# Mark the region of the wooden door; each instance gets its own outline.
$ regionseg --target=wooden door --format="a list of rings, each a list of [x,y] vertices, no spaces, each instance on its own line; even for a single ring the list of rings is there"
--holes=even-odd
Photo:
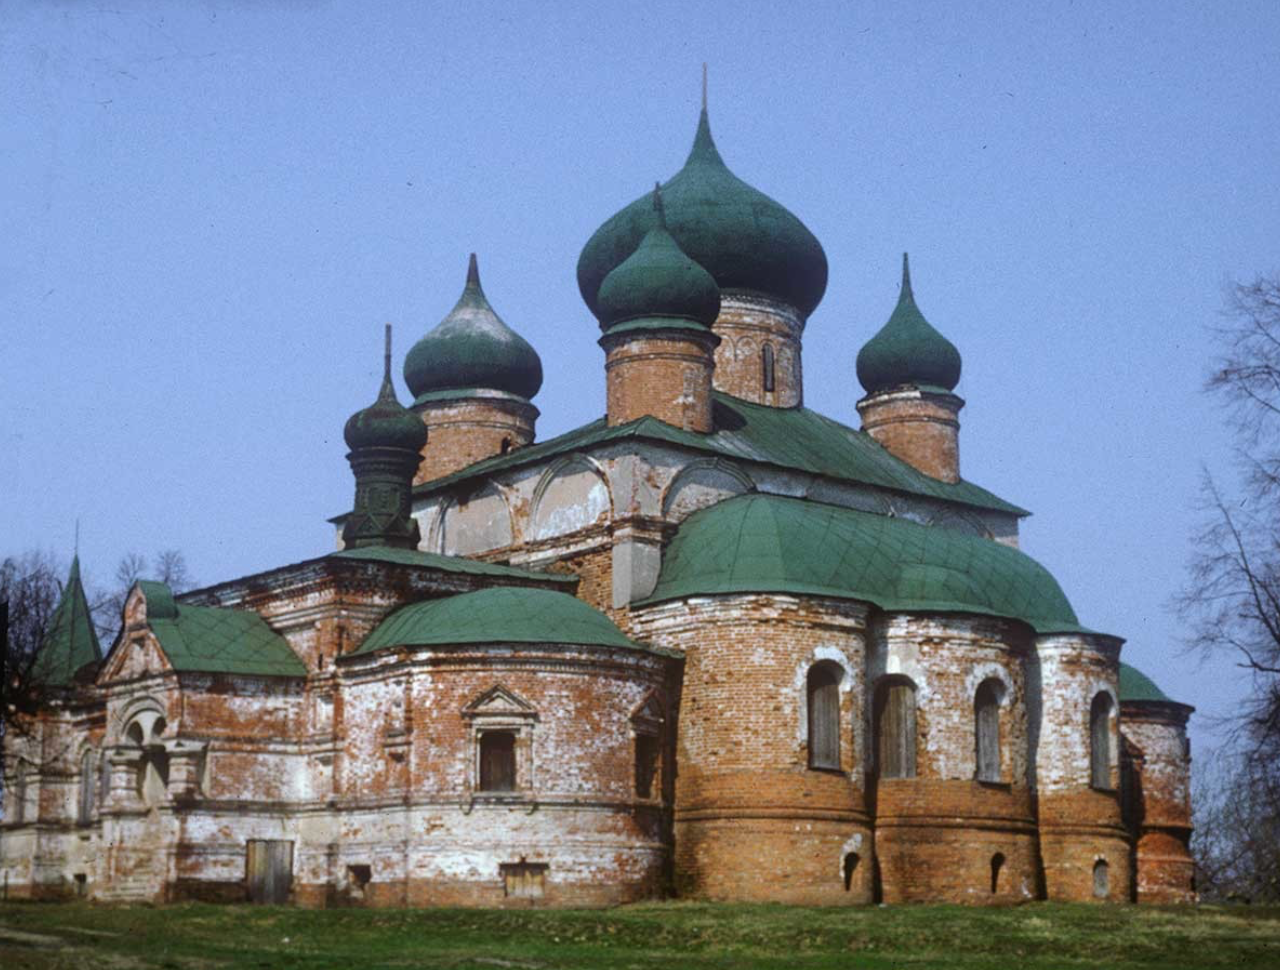
[[[246,880],[248,899],[253,903],[278,905],[287,903],[291,892],[294,842],[285,840],[249,840],[246,849]]]

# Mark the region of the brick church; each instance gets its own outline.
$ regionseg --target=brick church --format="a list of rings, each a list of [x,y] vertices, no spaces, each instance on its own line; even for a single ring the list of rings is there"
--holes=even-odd
[[[812,903],[1193,900],[1186,722],[1191,711],[1120,660],[1122,639],[1083,626],[1054,577],[1017,547],[1022,509],[960,476],[960,352],[921,313],[904,256],[899,301],[857,354],[859,430],[803,407],[804,324],[823,296],[829,271],[822,245],[793,213],[733,175],[715,147],[705,107],[685,167],[608,219],[586,243],[576,270],[582,297],[598,321],[608,388],[603,417],[551,440],[536,440],[541,359],[487,301],[473,256],[457,306],[409,350],[402,369],[412,404],[397,400],[389,353],[379,396],[345,425],[356,497],[338,523],[338,551],[177,596],[160,582],[137,582],[108,650],[95,637],[76,564],[35,665],[48,696],[40,714],[9,736],[0,863],[6,895],[152,901],[198,898],[324,905],[602,905],[659,897]]]

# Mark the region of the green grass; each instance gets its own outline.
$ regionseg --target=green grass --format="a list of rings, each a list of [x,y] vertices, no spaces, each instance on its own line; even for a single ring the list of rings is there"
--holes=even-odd
[[[875,970],[894,968],[1156,968],[1280,968],[1280,908],[1192,907],[1169,908],[1036,904],[994,910],[941,906],[816,909],[767,905],[723,905],[667,902],[591,911],[379,910],[352,909],[317,911],[270,907],[181,905],[160,908],[0,903],[0,966],[7,970],[110,970],[133,967],[209,970],[216,968],[446,968],[538,970],[542,968],[759,968]]]

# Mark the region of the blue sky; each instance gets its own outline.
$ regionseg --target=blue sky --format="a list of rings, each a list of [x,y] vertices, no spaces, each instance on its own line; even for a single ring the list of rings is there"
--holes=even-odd
[[[805,334],[806,404],[856,426],[854,357],[895,304],[901,251],[910,250],[918,304],[964,354],[962,464],[965,476],[1030,509],[1022,547],[1054,571],[1086,624],[1129,638],[1124,656],[1206,714],[1228,713],[1242,686],[1231,664],[1184,658],[1168,601],[1183,581],[1201,466],[1230,475],[1224,414],[1201,391],[1227,282],[1278,271],[1280,7],[1276,2],[651,4],[78,2],[0,1],[0,317],[7,338],[0,368],[0,489],[9,515],[1,553],[39,546],[69,555],[78,516],[85,572],[104,583],[124,551],[180,547],[200,581],[217,581],[325,552],[334,540],[325,519],[347,508],[353,491],[340,434],[345,418],[376,395],[382,323],[395,323],[397,359],[454,305],[472,249],[496,310],[539,349],[546,371],[538,433],[545,439],[603,413],[603,356],[573,277],[578,251],[601,221],[681,165],[697,124],[700,64],[709,61],[712,130],[731,169],[799,214],[826,247],[831,283]],[[1213,741],[1200,717],[1196,743]]]

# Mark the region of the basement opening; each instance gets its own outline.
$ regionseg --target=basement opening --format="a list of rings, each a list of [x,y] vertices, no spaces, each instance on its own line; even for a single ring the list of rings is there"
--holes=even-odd
[[[347,866],[348,889],[351,896],[357,899],[364,899],[365,891],[372,878],[371,868],[370,864],[356,864]]]
[[[1000,889],[1000,878],[1006,859],[1002,853],[997,852],[991,857],[990,866],[990,892],[995,895]]]
[[[511,898],[542,898],[545,893],[545,875],[549,867],[546,863],[529,863],[522,856],[519,862],[500,864],[500,871],[504,884],[504,896]]]
[[[844,887],[845,891],[850,891],[852,887],[853,879],[856,870],[860,860],[857,853],[848,853],[844,856],[842,869],[843,873]]]

